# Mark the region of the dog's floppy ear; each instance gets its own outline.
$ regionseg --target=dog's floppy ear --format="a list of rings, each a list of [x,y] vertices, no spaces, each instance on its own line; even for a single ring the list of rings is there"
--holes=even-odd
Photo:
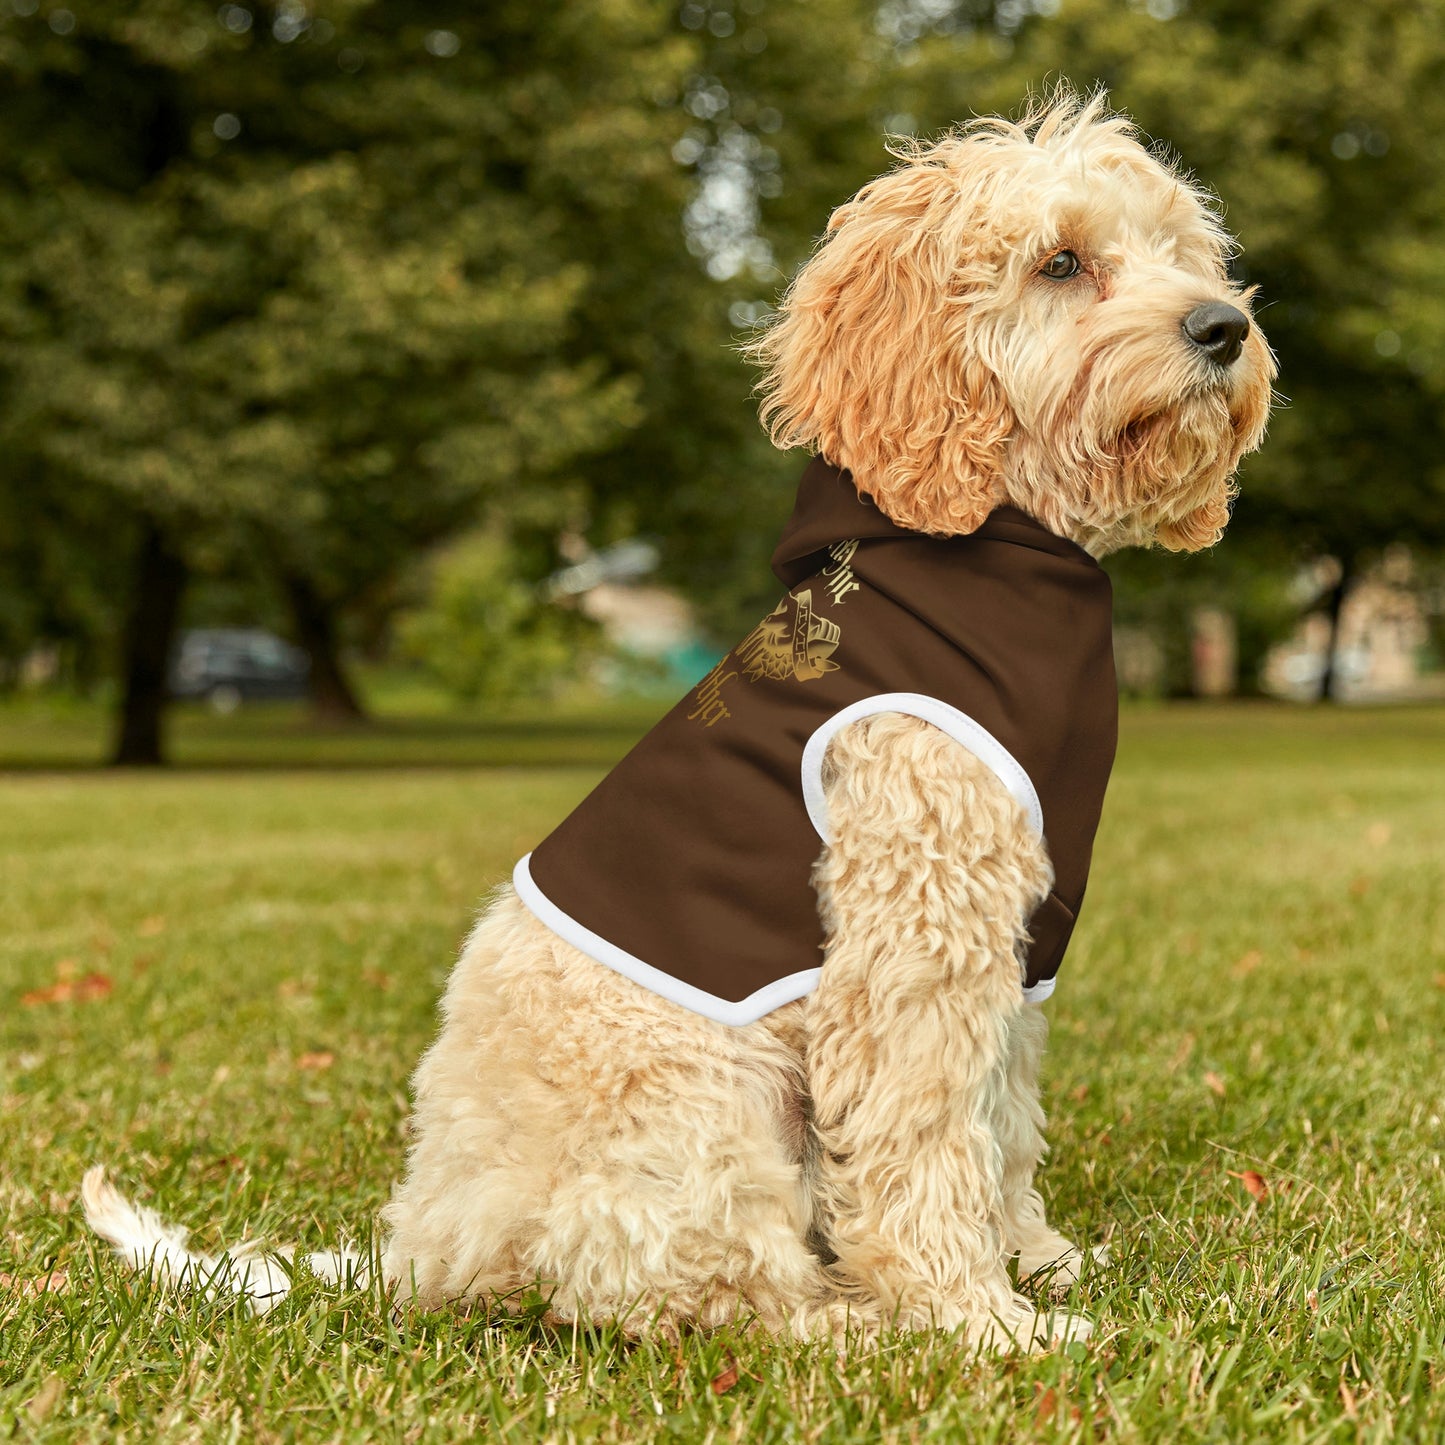
[[[791,284],[774,321],[747,350],[764,367],[762,417],[778,447],[808,446],[847,470],[893,521],[915,530],[952,534],[972,532],[1004,501],[1002,454],[1014,422],[1000,384],[979,355],[966,279],[969,239],[959,213],[966,176],[957,162],[969,142],[955,139],[911,156],[904,165],[873,182],[833,215],[828,234]]]

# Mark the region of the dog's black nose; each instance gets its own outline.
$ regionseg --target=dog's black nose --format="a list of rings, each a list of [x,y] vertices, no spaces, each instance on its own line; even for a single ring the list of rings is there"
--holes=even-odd
[[[1241,311],[1225,303],[1211,302],[1198,306],[1183,319],[1183,329],[1189,340],[1218,365],[1228,366],[1238,358],[1250,329],[1250,321]]]

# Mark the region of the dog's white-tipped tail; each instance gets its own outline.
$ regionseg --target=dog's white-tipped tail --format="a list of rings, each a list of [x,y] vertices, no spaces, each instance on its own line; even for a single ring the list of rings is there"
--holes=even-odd
[[[95,1165],[87,1171],[82,1181],[81,1196],[86,1220],[92,1230],[111,1245],[121,1257],[138,1270],[149,1269],[166,1279],[177,1279],[205,1261],[187,1250],[188,1231],[182,1227],[169,1224],[149,1208],[133,1205],[108,1181],[104,1165]]]
[[[83,1177],[81,1195],[86,1222],[132,1267],[178,1285],[199,1289],[209,1298],[224,1295],[242,1296],[255,1313],[265,1314],[285,1297],[291,1286],[289,1263],[293,1251],[263,1252],[255,1243],[229,1250],[217,1257],[194,1253],[187,1248],[188,1230],[168,1223],[149,1208],[132,1204],[107,1179],[104,1165],[90,1168]],[[308,1265],[317,1276],[333,1284],[364,1284],[368,1274],[367,1261],[353,1250],[343,1249],[307,1255]]]

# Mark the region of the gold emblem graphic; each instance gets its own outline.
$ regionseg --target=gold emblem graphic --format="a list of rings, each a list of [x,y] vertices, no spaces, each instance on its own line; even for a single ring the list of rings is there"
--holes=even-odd
[[[724,687],[741,673],[754,683],[764,679],[809,681],[838,670],[841,665],[831,660],[843,637],[839,625],[814,610],[812,588],[783,596],[781,601],[693,691],[688,719],[709,728],[732,715],[723,696]],[[828,549],[831,565],[821,572],[823,586],[834,604],[841,604],[848,593],[860,589],[850,564],[858,542],[845,540]]]
[[[839,665],[829,660],[841,641],[841,629],[829,619],[813,611],[811,589],[806,589],[795,595],[786,595],[778,605],[738,646],[736,655],[745,674],[754,682],[765,677],[777,679],[792,677],[802,680],[815,679],[837,669]]]

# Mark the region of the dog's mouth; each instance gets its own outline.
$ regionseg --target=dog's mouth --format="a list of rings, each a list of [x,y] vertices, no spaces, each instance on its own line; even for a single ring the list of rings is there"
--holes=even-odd
[[[1117,435],[1115,453],[1122,463],[1138,460],[1144,452],[1158,449],[1173,450],[1182,443],[1187,434],[1198,434],[1200,421],[1217,419],[1209,413],[1221,412],[1217,398],[1196,397],[1180,399],[1170,406],[1144,412],[1127,423]]]
[[[1164,405],[1154,405],[1129,420],[1116,435],[1116,454],[1123,460],[1134,458],[1150,447],[1170,444],[1171,440],[1182,441],[1186,435],[1196,438],[1217,432],[1222,444],[1227,444],[1239,435],[1248,408],[1241,406],[1228,383],[1202,381],[1191,386]]]
[[[1129,420],[1115,435],[1112,449],[1122,487],[1121,498],[1131,507],[1164,514],[1179,506],[1194,507],[1202,494],[1213,492],[1237,459],[1239,448],[1238,429],[1225,397],[1217,392],[1172,400],[1169,405],[1151,407]]]

